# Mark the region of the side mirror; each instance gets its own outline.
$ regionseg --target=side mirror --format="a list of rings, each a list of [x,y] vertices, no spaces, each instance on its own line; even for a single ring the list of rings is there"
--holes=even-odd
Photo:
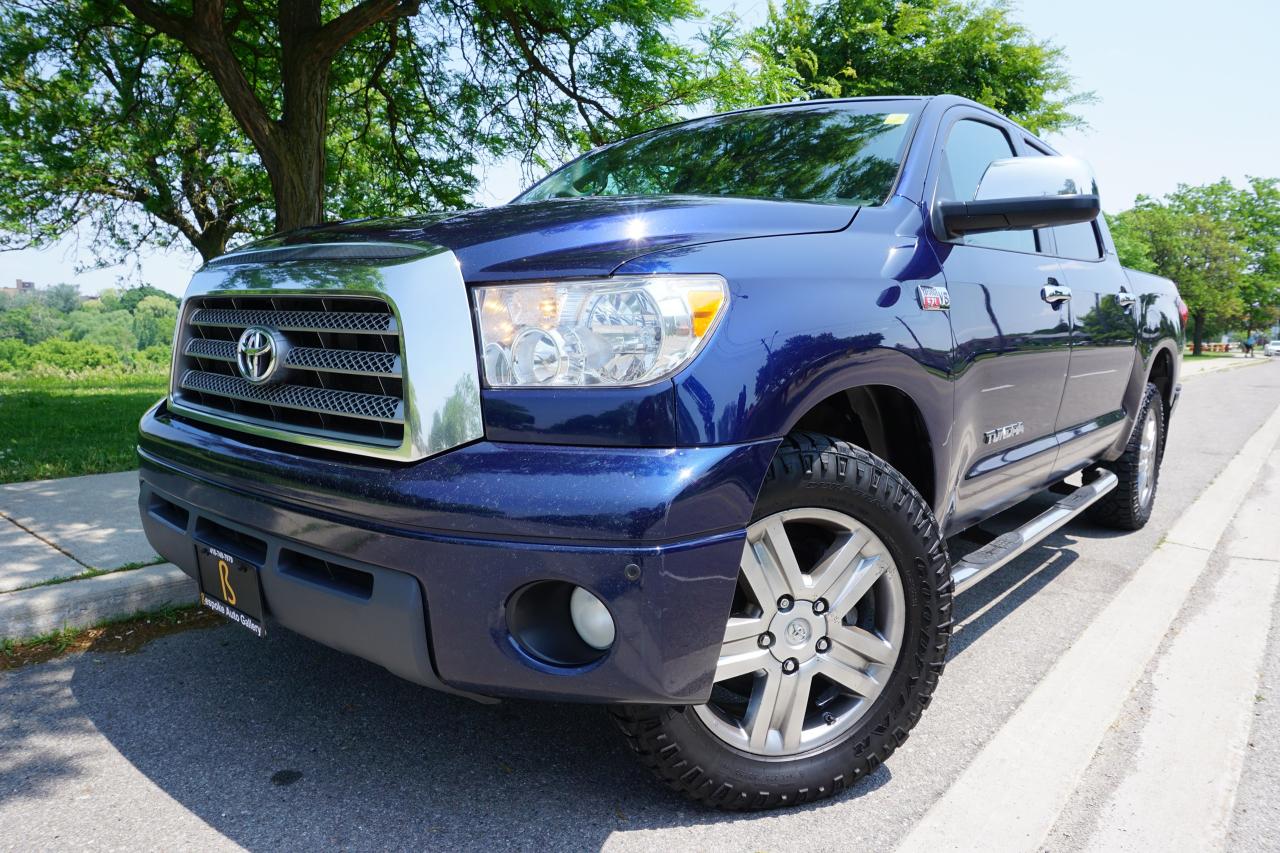
[[[1002,159],[992,162],[984,174],[972,201],[942,201],[936,206],[943,232],[949,237],[1006,230],[1025,230],[1094,221],[1100,213],[1100,203],[1095,180],[1087,163],[1071,157],[1047,156]]]

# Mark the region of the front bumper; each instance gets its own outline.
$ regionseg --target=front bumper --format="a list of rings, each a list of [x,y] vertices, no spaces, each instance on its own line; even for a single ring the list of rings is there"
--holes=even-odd
[[[706,701],[734,589],[746,525],[776,442],[684,449],[585,448],[479,442],[411,465],[333,457],[298,457],[292,448],[243,443],[245,439],[177,418],[160,406],[143,417],[140,445],[141,517],[149,539],[158,552],[195,577],[195,541],[231,549],[262,566],[262,589],[270,620],[332,647],[366,658],[422,685],[484,696],[521,696],[589,701],[677,703]],[[617,625],[617,640],[604,658],[582,667],[551,666],[527,654],[507,631],[505,607],[513,592],[536,580],[562,580],[585,587],[606,603]],[[628,563],[641,567],[637,580],[623,575]]]

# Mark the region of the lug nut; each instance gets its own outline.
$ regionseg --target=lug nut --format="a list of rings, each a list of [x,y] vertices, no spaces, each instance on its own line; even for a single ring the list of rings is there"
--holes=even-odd
[[[792,598],[787,595],[783,595],[778,599],[777,606],[779,610],[784,612],[790,610],[794,603]]]
[[[774,636],[769,632],[763,632],[758,639],[758,645],[762,648],[766,649],[770,647],[774,644]]]
[[[798,662],[796,658],[788,658],[782,662],[782,670],[784,674],[792,674],[798,670]]]
[[[831,641],[826,637],[822,637],[816,642],[815,649],[818,653],[825,653],[831,648]]]
[[[816,614],[820,614],[825,613],[828,609],[828,604],[824,599],[820,598],[813,602],[813,612]]]

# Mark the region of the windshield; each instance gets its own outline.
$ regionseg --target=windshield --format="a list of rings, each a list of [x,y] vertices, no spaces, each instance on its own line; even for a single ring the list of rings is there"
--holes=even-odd
[[[891,191],[909,137],[908,133],[921,101],[879,101],[825,103],[715,116],[649,132],[594,151],[555,172],[514,201],[519,202],[587,196],[695,195],[820,201],[856,205],[880,205]]]

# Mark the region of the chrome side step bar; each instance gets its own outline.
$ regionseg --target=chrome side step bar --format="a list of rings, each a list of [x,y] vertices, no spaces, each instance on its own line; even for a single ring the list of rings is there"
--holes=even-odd
[[[1001,535],[983,547],[967,555],[952,566],[951,572],[956,593],[966,590],[1003,566],[1082,513],[1090,506],[1116,487],[1118,480],[1115,474],[1103,468],[1095,480],[1064,497],[1047,510],[1017,529]]]

